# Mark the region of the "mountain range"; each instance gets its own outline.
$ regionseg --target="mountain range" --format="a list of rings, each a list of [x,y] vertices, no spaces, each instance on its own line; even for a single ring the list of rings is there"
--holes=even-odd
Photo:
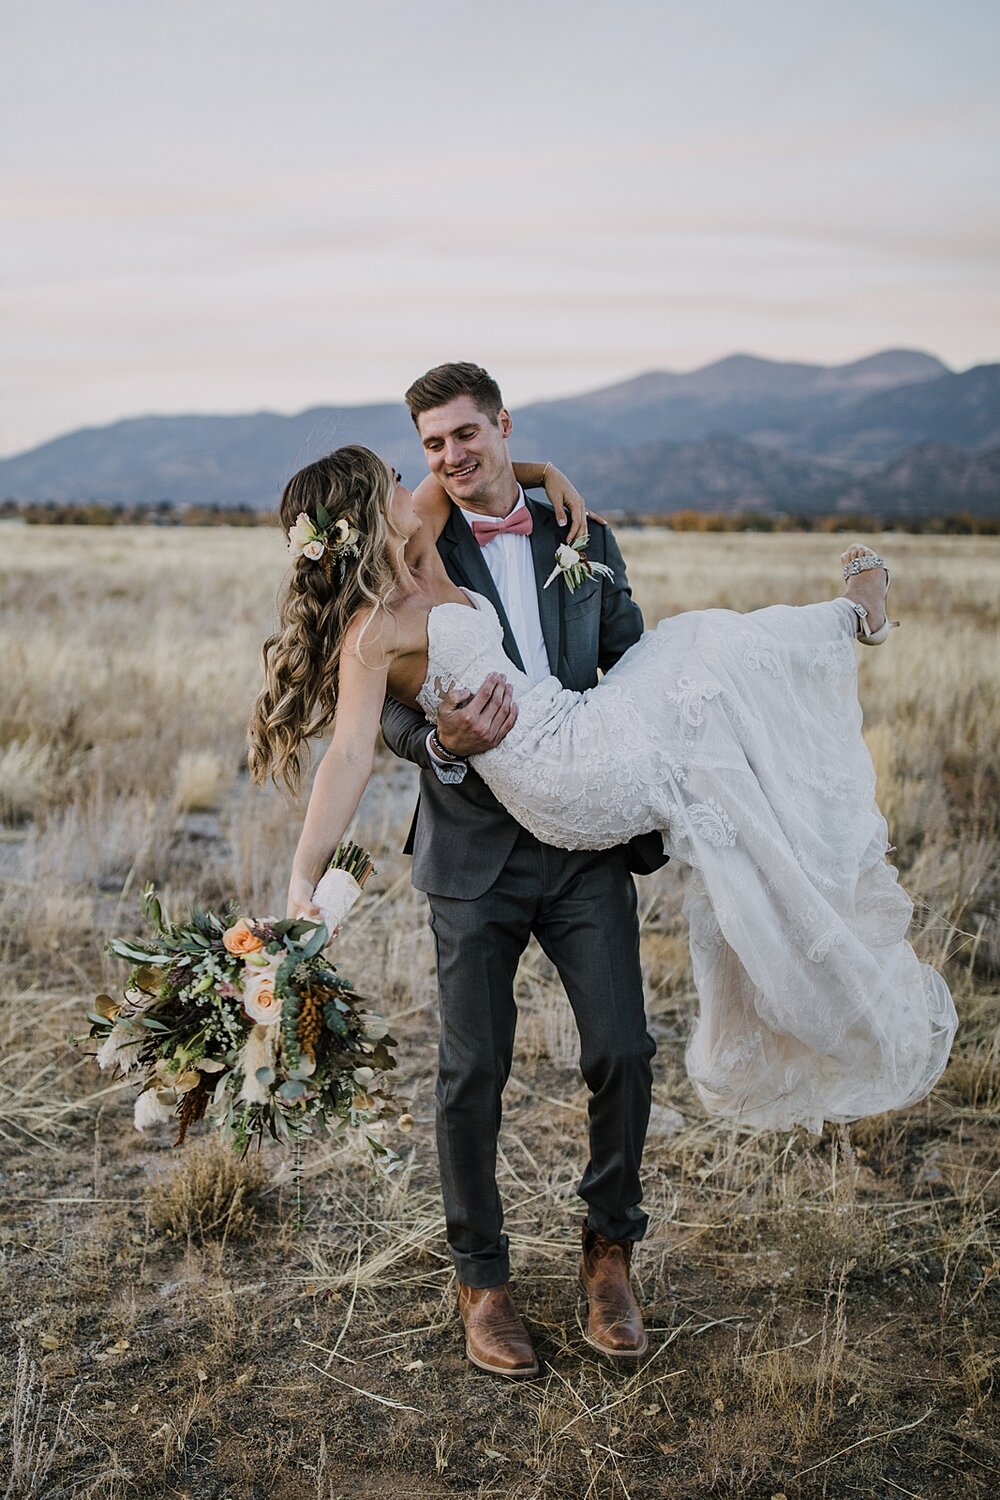
[[[651,513],[684,508],[730,511],[754,507],[804,514],[863,509],[901,520],[963,509],[979,515],[1000,513],[1000,363],[955,373],[931,354],[893,349],[844,365],[788,363],[737,354],[685,375],[659,370],[583,395],[532,404],[514,411],[513,455],[550,458],[567,471],[597,509]],[[290,417],[267,412],[242,415],[142,417],[75,431],[0,462],[0,496],[33,501],[103,500],[115,503],[275,507],[283,481],[301,465],[345,442],[364,442],[401,468],[411,485],[425,472],[422,454],[403,402],[353,407],[317,407]]]

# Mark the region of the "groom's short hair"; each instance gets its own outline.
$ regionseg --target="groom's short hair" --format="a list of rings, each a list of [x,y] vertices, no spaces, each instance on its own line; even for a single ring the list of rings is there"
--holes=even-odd
[[[405,394],[405,400],[415,425],[421,413],[446,405],[460,396],[469,396],[478,408],[495,426],[504,403],[499,386],[485,369],[469,362],[456,362],[434,367],[412,384]]]

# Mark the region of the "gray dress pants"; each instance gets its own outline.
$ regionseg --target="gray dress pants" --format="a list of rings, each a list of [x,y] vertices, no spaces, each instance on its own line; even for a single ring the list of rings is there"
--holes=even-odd
[[[610,1238],[638,1240],[646,1230],[639,1173],[649,1114],[654,1043],[647,1030],[642,992],[635,887],[620,851],[572,852],[555,849],[522,830],[503,870],[490,890],[472,900],[428,895],[438,963],[441,1024],[437,1102],[437,1136],[448,1241],[460,1282],[477,1287],[499,1286],[509,1279],[508,1245],[496,1177],[497,1138],[502,1115],[502,1093],[510,1072],[516,1020],[513,983],[519,959],[533,933],[557,969],[575,1015],[581,1043],[580,1068],[589,1089],[589,1159],[579,1187],[591,1227]]]

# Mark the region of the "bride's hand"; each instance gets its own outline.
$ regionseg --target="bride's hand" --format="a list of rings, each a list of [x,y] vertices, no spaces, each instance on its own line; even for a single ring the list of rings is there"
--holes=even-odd
[[[547,497],[552,504],[558,524],[564,525],[569,514],[570,525],[565,540],[569,545],[580,536],[586,536],[588,529],[588,512],[584,500],[565,474],[549,463],[544,472],[544,486]],[[603,518],[591,511],[589,516],[601,524],[606,524]]]
[[[314,884],[306,878],[293,872],[289,885],[286,914],[289,919],[295,919],[305,916],[311,920],[321,920],[323,914],[313,900]]]

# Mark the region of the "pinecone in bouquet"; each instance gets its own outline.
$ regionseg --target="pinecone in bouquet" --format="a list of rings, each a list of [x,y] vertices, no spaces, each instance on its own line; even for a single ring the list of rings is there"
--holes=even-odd
[[[395,1156],[376,1133],[395,1107],[387,1076],[396,1065],[386,1024],[323,953],[332,931],[325,921],[258,919],[229,908],[223,915],[195,910],[183,923],[168,920],[151,886],[143,895],[143,912],[155,935],[150,941],[113,938],[108,949],[131,966],[122,999],[101,994],[89,1015],[99,1066],[133,1078],[139,1088],[134,1117],[137,1128],[176,1120],[180,1145],[192,1124],[204,1118],[241,1152],[266,1133],[281,1141],[350,1129],[362,1132],[373,1152],[384,1160]],[[340,922],[373,872],[369,856],[354,844],[339,848],[326,875],[348,874],[350,882],[332,882],[351,899],[328,910]]]

